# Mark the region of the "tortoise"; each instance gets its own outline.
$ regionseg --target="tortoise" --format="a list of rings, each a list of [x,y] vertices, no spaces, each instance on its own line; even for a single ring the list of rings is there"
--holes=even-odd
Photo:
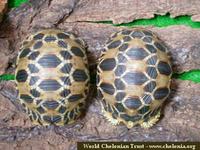
[[[106,44],[104,48],[97,67],[97,84],[98,94],[101,99],[102,110],[105,117],[114,125],[120,124],[121,123],[125,125],[129,128],[138,125],[144,128],[150,128],[159,120],[160,112],[164,102],[170,93],[170,84],[172,72],[172,68],[171,66],[169,52],[164,42],[160,40],[156,34],[146,29],[140,28],[133,29],[123,29],[113,34],[112,35]]]
[[[88,63],[85,49],[86,47],[84,41],[69,32],[64,32],[57,29],[44,29],[27,37],[27,38],[23,43],[17,58],[17,66],[15,75],[16,77],[16,82],[18,93],[18,99],[29,116],[34,125],[54,125],[61,126],[72,123],[81,116],[82,112],[84,109],[85,103],[89,88],[89,78]]]

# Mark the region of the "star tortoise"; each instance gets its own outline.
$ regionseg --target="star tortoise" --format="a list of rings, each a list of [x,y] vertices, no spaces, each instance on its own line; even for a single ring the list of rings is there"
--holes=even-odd
[[[99,60],[97,75],[97,83],[98,93],[101,98],[102,109],[105,117],[115,125],[123,122],[129,129],[138,124],[145,128],[149,128],[158,121],[160,114],[160,110],[163,103],[170,93],[170,83],[172,72],[170,61],[169,52],[164,44],[155,34],[148,30],[137,28],[132,30],[128,29],[121,30],[112,35],[105,47]]]
[[[87,96],[89,88],[89,72],[87,67],[88,65],[85,49],[85,45],[83,41],[72,34],[68,32],[63,32],[59,30],[53,29],[46,29],[29,36],[23,43],[17,59],[16,80],[17,87],[18,91],[18,98],[28,114],[33,123],[37,125],[61,125],[69,124],[75,121],[81,114],[85,104],[85,100]]]

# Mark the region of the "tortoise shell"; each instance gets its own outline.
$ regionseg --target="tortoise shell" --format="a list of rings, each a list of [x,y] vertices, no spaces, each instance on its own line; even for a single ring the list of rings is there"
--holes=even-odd
[[[164,43],[153,33],[145,29],[139,29],[138,28],[131,30],[123,30],[113,34],[107,43],[99,61],[97,76],[97,83],[98,93],[101,98],[102,109],[106,118],[114,124],[124,123],[129,129],[138,124],[145,128],[149,128],[158,120],[160,113],[160,109],[163,103],[170,93],[170,83],[172,72],[168,50]]]
[[[80,39],[76,37],[72,34],[67,32],[63,32],[59,30],[53,30],[48,29],[37,32],[36,34],[30,36],[23,42],[22,47],[17,59],[16,80],[17,87],[18,91],[18,98],[28,114],[30,118],[34,124],[47,125],[53,124],[56,125],[61,125],[68,124],[73,122],[80,116],[85,104],[85,100],[87,96],[89,87],[89,74],[87,66],[88,64],[86,55],[84,42]]]

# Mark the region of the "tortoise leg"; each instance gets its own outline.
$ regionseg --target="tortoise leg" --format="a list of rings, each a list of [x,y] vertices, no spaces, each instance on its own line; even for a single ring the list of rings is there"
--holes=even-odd
[[[146,129],[150,128],[151,127],[159,120],[160,116],[160,108],[155,115],[150,117],[148,120],[149,121],[144,122],[140,124],[141,126],[142,127]]]
[[[112,113],[110,113],[106,111],[102,108],[102,112],[103,114],[109,122],[113,125],[118,125],[120,122],[116,119],[113,118],[111,114]]]

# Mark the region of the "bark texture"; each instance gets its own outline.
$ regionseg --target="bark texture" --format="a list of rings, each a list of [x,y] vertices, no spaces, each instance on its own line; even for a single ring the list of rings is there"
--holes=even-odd
[[[0,0],[0,23],[2,21],[3,15],[5,12],[7,5],[7,0]]]
[[[72,150],[76,149],[76,142],[79,141],[171,141],[200,141],[200,135],[199,133],[200,127],[199,123],[200,119],[200,84],[196,84],[188,81],[182,81],[174,79],[172,82],[172,93],[166,102],[161,120],[151,129],[145,130],[139,127],[135,127],[129,130],[123,126],[113,126],[102,116],[99,101],[96,97],[95,85],[92,85],[91,95],[88,99],[88,110],[85,117],[74,124],[63,127],[34,127],[26,115],[16,101],[16,94],[15,85],[12,81],[6,82],[0,82],[0,148],[12,150],[35,149],[67,149]],[[135,19],[142,18],[151,18],[155,14],[164,14],[169,12],[172,17],[186,14],[193,15],[193,20],[199,20],[200,0],[189,1],[191,0],[151,0],[151,4],[148,0],[141,1],[139,0],[103,0],[99,1],[89,0],[30,0],[30,4],[25,4],[18,8],[10,11],[7,18],[3,22],[0,27],[0,74],[5,73],[14,73],[14,69],[13,63],[19,50],[20,44],[23,39],[32,32],[45,28],[60,28],[60,29],[73,32],[85,40],[88,46],[88,55],[91,72],[95,72],[95,64],[104,45],[110,34],[121,29],[121,27],[115,27],[111,25],[92,23],[86,21],[112,20],[115,23],[129,22]],[[181,72],[193,69],[199,69],[200,63],[200,31],[186,26],[172,26],[165,28],[147,27],[156,33],[166,44],[171,52],[174,72]]]

